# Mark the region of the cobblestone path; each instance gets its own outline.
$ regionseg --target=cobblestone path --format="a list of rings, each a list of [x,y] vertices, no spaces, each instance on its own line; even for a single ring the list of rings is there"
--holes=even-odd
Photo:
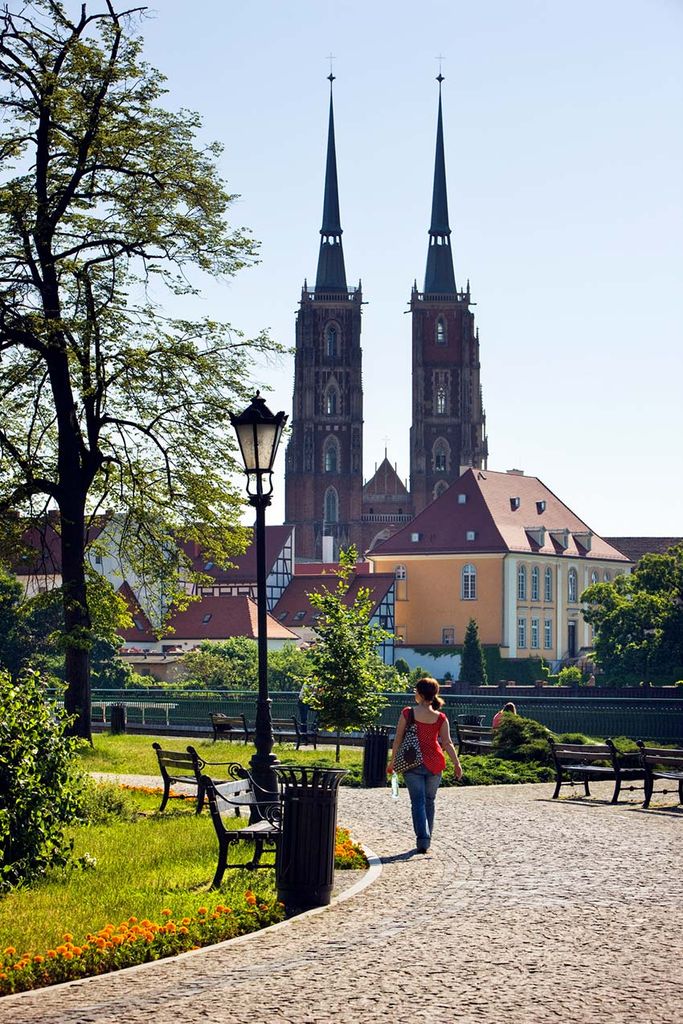
[[[11,1024],[259,1024],[272,1021],[296,1024],[404,1024],[438,1021],[494,1024],[680,1024],[683,1019],[683,814],[672,807],[645,812],[636,804],[613,807],[604,802],[550,801],[550,785],[441,790],[438,798],[437,834],[429,856],[410,855],[409,805],[405,791],[396,805],[385,791],[341,790],[339,819],[384,860],[381,876],[360,894],[319,913],[235,942],[115,975],[8,998],[0,1002],[0,1022]],[[605,797],[612,788],[595,787]]]

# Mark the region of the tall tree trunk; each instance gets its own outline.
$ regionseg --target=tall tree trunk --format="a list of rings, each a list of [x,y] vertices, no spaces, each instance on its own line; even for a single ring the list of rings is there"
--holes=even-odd
[[[63,597],[65,632],[65,674],[67,686],[65,697],[65,708],[70,715],[76,715],[75,719],[67,729],[68,733],[92,742],[91,723],[90,650],[92,639],[91,622],[87,602],[85,570],[85,519],[84,502],[77,496],[69,498],[61,509],[61,530]]]

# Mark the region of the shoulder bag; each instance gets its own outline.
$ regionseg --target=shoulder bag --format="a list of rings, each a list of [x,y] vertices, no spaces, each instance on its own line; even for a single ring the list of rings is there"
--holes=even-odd
[[[405,732],[394,759],[394,771],[403,773],[418,767],[424,762],[418,736],[414,713],[411,708],[409,715]]]

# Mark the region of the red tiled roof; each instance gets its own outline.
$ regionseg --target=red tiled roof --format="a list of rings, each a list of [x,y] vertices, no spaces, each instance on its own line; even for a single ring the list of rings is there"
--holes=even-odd
[[[140,605],[134,592],[126,580],[118,589],[117,593],[125,600],[133,622],[132,626],[119,632],[126,643],[145,642],[155,642],[157,638],[154,631],[152,624]]]
[[[179,640],[197,639],[220,640],[241,636],[256,638],[258,634],[256,602],[249,597],[245,596],[207,596],[197,601],[191,602],[187,609],[173,613],[170,620],[168,638]],[[267,617],[267,635],[269,639],[297,639],[296,635],[279,623],[270,613]]]
[[[593,533],[589,552],[582,544],[591,530],[537,478],[521,474],[469,469],[462,476],[406,526],[374,549],[373,556],[415,554],[478,553],[512,552],[554,554],[566,557],[586,557],[617,561],[629,561],[624,554]],[[566,530],[567,546],[562,548],[561,533]],[[468,541],[468,532],[474,532],[474,538]]]
[[[180,545],[191,561],[193,570],[210,576],[218,583],[251,583],[256,581],[256,546],[253,542],[242,555],[233,558],[234,567],[226,569],[206,560],[196,544],[188,543]],[[275,525],[266,527],[266,572],[269,573],[293,530],[292,526]]]
[[[335,590],[338,579],[332,574],[297,576],[292,579],[274,609],[273,614],[280,622],[293,628],[307,626],[311,627],[315,625],[318,613],[311,605],[308,597],[308,593]],[[356,575],[344,600],[347,605],[352,604],[361,588],[369,589],[372,603],[372,612],[376,610],[394,583],[394,574],[379,573],[366,575]]]
[[[683,538],[669,537],[605,537],[605,541],[620,551],[633,562],[638,562],[647,553],[664,554],[672,547],[683,542]]]
[[[339,563],[309,562],[296,562],[294,568],[295,575],[310,576],[314,576],[326,574],[335,574],[339,567]],[[356,563],[355,568],[356,575],[368,575],[371,571],[370,562],[364,561]]]

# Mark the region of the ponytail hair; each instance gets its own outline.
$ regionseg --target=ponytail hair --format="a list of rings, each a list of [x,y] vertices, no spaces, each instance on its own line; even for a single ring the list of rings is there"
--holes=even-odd
[[[444,704],[444,700],[439,695],[440,685],[436,679],[429,677],[423,677],[416,683],[415,690],[422,696],[424,700],[430,703],[433,709],[438,711]]]

